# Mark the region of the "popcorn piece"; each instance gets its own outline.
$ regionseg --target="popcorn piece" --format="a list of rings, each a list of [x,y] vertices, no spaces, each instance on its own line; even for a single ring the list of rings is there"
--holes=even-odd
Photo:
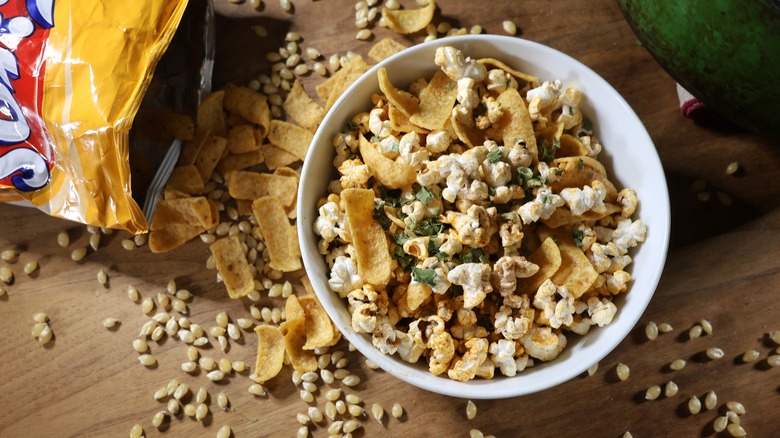
[[[527,260],[521,256],[503,256],[494,264],[492,276],[493,280],[493,285],[498,287],[497,288],[502,297],[513,293],[516,289],[517,278],[527,278],[535,274],[539,270],[539,266]]]
[[[598,324],[600,328],[610,323],[614,317],[617,311],[616,306],[610,301],[604,298],[600,300],[596,297],[592,297],[588,299],[588,312],[593,323]]]
[[[638,243],[646,241],[645,240],[647,229],[645,224],[640,220],[632,221],[629,219],[620,219],[617,223],[617,228],[613,231],[612,240],[621,251],[621,255],[627,253],[628,249],[635,247]]]
[[[517,211],[524,224],[529,224],[537,221],[541,219],[546,220],[550,218],[555,209],[564,205],[564,201],[559,195],[553,194],[549,188],[540,188],[535,199],[520,206]]]
[[[491,343],[489,348],[490,358],[494,364],[494,365],[499,367],[501,373],[506,376],[512,376],[516,375],[517,369],[517,363],[515,360],[514,356],[516,348],[514,341],[503,339],[498,340],[498,341]]]
[[[567,339],[561,332],[553,332],[550,327],[541,327],[537,326],[532,329],[524,336],[519,341],[523,346],[528,355],[534,358],[544,361],[548,361],[556,358],[567,344]]]
[[[628,218],[632,216],[636,210],[638,204],[638,200],[636,192],[632,189],[627,188],[622,190],[618,193],[617,200],[623,207],[621,213],[623,217]]]
[[[480,304],[493,289],[490,283],[490,276],[491,270],[490,265],[479,263],[464,263],[451,269],[447,275],[448,280],[452,283],[463,287],[464,305],[465,309],[470,309]]]
[[[467,381],[474,378],[480,365],[487,359],[488,349],[489,345],[487,339],[479,338],[473,338],[465,342],[465,346],[468,350],[461,358],[456,361],[448,371],[448,375],[451,379],[459,381]]]
[[[586,185],[583,189],[568,187],[561,190],[560,195],[568,206],[574,216],[580,216],[590,210],[603,211],[605,207],[603,202],[606,195],[606,187],[598,180],[592,182],[591,186]]]
[[[340,256],[335,259],[333,267],[332,266],[330,276],[328,283],[331,289],[342,297],[344,297],[352,291],[363,286],[363,281],[357,272],[357,266],[351,257]]]
[[[369,114],[369,128],[372,133],[381,139],[389,136],[392,132],[392,128],[391,123],[388,119],[386,108],[374,108]]]
[[[546,324],[553,328],[559,328],[564,325],[568,325],[572,324],[575,310],[573,297],[564,286],[557,286],[548,278],[539,288],[534,297],[533,306],[543,312],[540,316]],[[560,296],[559,300],[555,300],[556,295]]]
[[[425,146],[428,151],[435,154],[442,153],[446,151],[450,145],[452,140],[449,135],[446,131],[433,131],[426,136],[426,144]]]
[[[341,185],[343,189],[352,188],[366,188],[366,185],[371,175],[369,168],[358,158],[346,160],[339,166],[338,170],[342,175],[340,179]]]
[[[470,206],[466,214],[456,212],[452,211],[448,211],[443,221],[450,224],[457,232],[458,239],[463,245],[467,245],[477,249],[485,246],[489,243],[492,236],[498,230],[497,223],[497,211],[495,207],[486,208],[476,204]]]

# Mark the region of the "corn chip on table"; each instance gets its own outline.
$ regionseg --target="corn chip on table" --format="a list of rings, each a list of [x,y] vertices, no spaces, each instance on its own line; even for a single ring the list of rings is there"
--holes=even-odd
[[[475,2],[440,0],[433,22],[468,28],[479,24],[487,33],[504,34],[502,21],[513,20],[520,36],[559,49],[594,69],[620,92],[642,119],[655,143],[667,173],[672,198],[672,241],[666,268],[653,301],[632,333],[602,362],[594,376],[581,376],[544,392],[513,399],[477,402],[477,418],[466,419],[466,401],[422,391],[368,366],[358,352],[349,352],[345,341],[336,346],[349,360],[348,369],[362,379],[358,386],[344,390],[359,395],[367,412],[375,402],[387,411],[381,426],[369,416],[352,436],[467,437],[471,428],[499,437],[620,437],[628,430],[636,437],[728,436],[712,431],[713,419],[724,414],[726,401],[737,400],[747,408],[740,421],[751,437],[780,436],[780,367],[770,367],[765,359],[777,349],[765,333],[780,329],[780,153],[777,142],[722,124],[707,127],[680,116],[674,82],[639,44],[612,0],[511,1]],[[99,249],[77,264],[69,256],[74,248],[88,246],[89,235],[84,226],[49,217],[32,209],[0,205],[0,249],[16,248],[21,256],[9,265],[17,276],[0,300],[0,437],[123,437],[136,422],[144,427],[146,437],[169,436],[189,437],[214,436],[222,425],[229,425],[235,437],[293,437],[300,426],[295,415],[311,406],[301,400],[288,368],[266,385],[268,396],[249,395],[249,372],[235,373],[218,384],[208,380],[203,372],[189,375],[179,368],[187,360],[185,343],[170,337],[149,344],[158,364],[149,368],[140,365],[131,343],[148,317],[128,297],[126,287],[133,284],[143,297],[155,297],[171,278],[195,295],[188,304],[190,320],[208,330],[221,310],[234,318],[249,317],[249,301],[229,300],[214,271],[204,269],[209,247],[197,239],[166,255],[154,255],[144,246],[128,252],[119,243],[128,236],[124,231],[102,236]],[[290,13],[271,0],[257,13],[250,5],[218,0],[216,86],[231,82],[244,84],[271,68],[263,55],[283,45],[285,32],[298,31],[304,39],[300,46],[313,46],[326,56],[351,50],[365,55],[373,43],[388,35],[407,45],[422,42],[425,32],[405,37],[375,25],[373,40],[357,41],[353,0],[294,0]],[[209,390],[209,414],[202,423],[180,413],[165,420],[160,431],[151,426],[153,415],[166,407],[152,395],[174,377],[190,386],[189,401],[200,386]],[[244,330],[240,341],[232,343],[226,355],[254,367],[256,339],[252,330]],[[47,312],[55,339],[43,347],[30,334],[35,312]],[[690,415],[687,401],[693,394],[702,399],[712,389],[718,396],[717,408]],[[645,389],[672,380],[679,385],[678,395],[645,401]],[[648,342],[643,329],[649,321],[670,323],[675,329]],[[712,334],[689,340],[688,330],[704,318],[713,324]],[[301,79],[309,94],[322,78],[311,72]],[[749,348],[761,352],[758,361],[744,364],[740,358]],[[630,378],[619,381],[615,370],[619,362],[630,366]],[[313,436],[326,437],[329,420],[309,428]],[[69,230],[71,246],[61,249],[56,238],[61,230]],[[717,346],[725,352],[723,359],[709,360],[704,351]],[[220,390],[230,398],[230,409],[224,412],[216,404]],[[666,366],[675,359],[686,359],[687,367],[673,373]],[[217,359],[224,355],[214,341],[203,353]],[[400,419],[390,417],[391,406],[398,401],[406,411]],[[37,259],[40,268],[31,275],[23,273],[23,265]],[[262,296],[260,305],[281,307],[283,300]],[[324,408],[326,384],[315,394],[317,407]],[[255,25],[265,26],[269,36],[259,39],[251,29]],[[112,329],[103,328],[102,321],[109,316],[121,321]],[[741,169],[734,175],[726,175],[727,164],[737,161]],[[101,268],[109,275],[106,287],[95,277]],[[695,180],[706,180],[706,187],[690,190]]]

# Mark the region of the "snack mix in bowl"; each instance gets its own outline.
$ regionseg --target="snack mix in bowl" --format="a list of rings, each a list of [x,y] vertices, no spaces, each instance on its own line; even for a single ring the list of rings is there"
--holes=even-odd
[[[637,217],[638,197],[632,188],[616,187],[599,159],[602,148],[590,121],[580,110],[581,91],[558,80],[537,77],[514,70],[495,58],[472,59],[455,47],[437,47],[434,62],[440,69],[433,76],[417,79],[405,91],[391,83],[384,67],[376,71],[381,93],[371,96],[372,108],[355,115],[331,141],[336,153],[333,163],[340,177],[329,184],[327,197],[320,199],[313,231],[319,236],[318,248],[329,268],[328,286],[347,302],[353,331],[370,335],[372,344],[380,351],[410,363],[425,362],[430,373],[463,382],[473,379],[492,379],[495,375],[514,376],[537,362],[553,361],[566,347],[569,338],[587,334],[592,327],[609,325],[618,310],[613,299],[630,290],[632,249],[644,241],[648,227]]]

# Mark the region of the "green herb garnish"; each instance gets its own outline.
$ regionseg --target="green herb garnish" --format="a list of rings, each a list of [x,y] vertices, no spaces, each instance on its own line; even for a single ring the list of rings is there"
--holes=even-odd
[[[341,131],[343,133],[354,131],[359,129],[359,125],[356,122],[352,121],[348,121],[344,126]]]
[[[502,160],[503,158],[503,154],[499,148],[496,148],[487,154],[487,158],[491,163],[495,163]]]
[[[412,269],[412,279],[419,283],[428,285],[432,287],[436,285],[435,280],[436,273],[435,273],[434,269],[421,269],[416,267]]]
[[[474,248],[469,251],[461,255],[461,263],[481,263],[488,264],[489,260],[482,250],[478,248]]]
[[[415,225],[413,231],[416,235],[425,236],[435,236],[441,233],[444,228],[444,224],[435,218],[424,218],[420,223]]]
[[[430,190],[425,187],[420,187],[420,189],[415,193],[415,197],[421,202],[426,205],[427,205],[431,202],[430,201],[434,199],[434,195],[433,194]]]
[[[397,261],[400,268],[405,272],[409,272],[416,266],[417,260],[415,257],[405,253],[401,246],[396,246],[393,252],[393,256]]]
[[[572,232],[572,236],[574,240],[574,242],[577,247],[581,247],[583,242],[582,243],[584,236],[584,231],[581,229],[573,229]]]

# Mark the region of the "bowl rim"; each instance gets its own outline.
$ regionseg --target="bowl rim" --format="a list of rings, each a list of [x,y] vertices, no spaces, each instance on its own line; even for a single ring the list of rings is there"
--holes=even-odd
[[[645,165],[661,178],[653,181],[663,209],[648,234],[660,244],[650,276],[643,277],[642,282],[647,292],[634,301],[632,317],[623,322],[621,332],[599,337],[600,346],[585,362],[571,364],[564,372],[542,382],[530,381],[523,385],[502,385],[495,382],[508,382],[532,374],[534,369],[543,368],[560,361],[556,360],[546,363],[540,363],[512,378],[498,374],[491,380],[476,379],[466,382],[454,381],[445,376],[433,376],[427,369],[421,370],[420,363],[414,364],[406,363],[396,356],[383,354],[366,339],[369,335],[356,333],[329,304],[334,295],[343,304],[341,299],[317,278],[310,278],[311,285],[326,311],[342,333],[364,356],[392,375],[412,385],[432,392],[455,397],[479,399],[498,399],[530,394],[554,387],[579,375],[609,354],[633,329],[645,311],[658,286],[668,253],[671,217],[668,189],[660,158],[650,137],[640,119],[621,95],[603,78],[587,66],[557,49],[521,38],[496,35],[466,35],[438,39],[412,46],[374,65],[344,91],[328,112],[315,133],[302,168],[297,206],[298,218],[298,237],[306,273],[316,271],[315,264],[324,262],[316,247],[316,238],[313,246],[306,240],[315,234],[307,225],[316,218],[316,207],[313,219],[306,216],[310,208],[307,204],[310,176],[313,168],[317,170],[312,158],[318,145],[325,143],[330,145],[334,131],[332,120],[342,117],[342,109],[355,91],[376,78],[376,71],[406,57],[415,56],[421,52],[432,52],[437,47],[451,44],[461,47],[470,43],[491,45],[505,50],[539,52],[555,57],[576,69],[577,75],[609,91],[609,96],[602,98],[614,100],[628,119],[638,130],[635,134],[648,145]],[[319,187],[314,202],[328,192],[326,188]],[[522,62],[535,65],[533,61],[523,59]],[[595,329],[602,332],[610,326]],[[623,312],[618,308],[617,319]],[[517,62],[524,55],[517,54]],[[571,355],[568,347],[563,352]],[[419,375],[422,370],[428,376]]]

